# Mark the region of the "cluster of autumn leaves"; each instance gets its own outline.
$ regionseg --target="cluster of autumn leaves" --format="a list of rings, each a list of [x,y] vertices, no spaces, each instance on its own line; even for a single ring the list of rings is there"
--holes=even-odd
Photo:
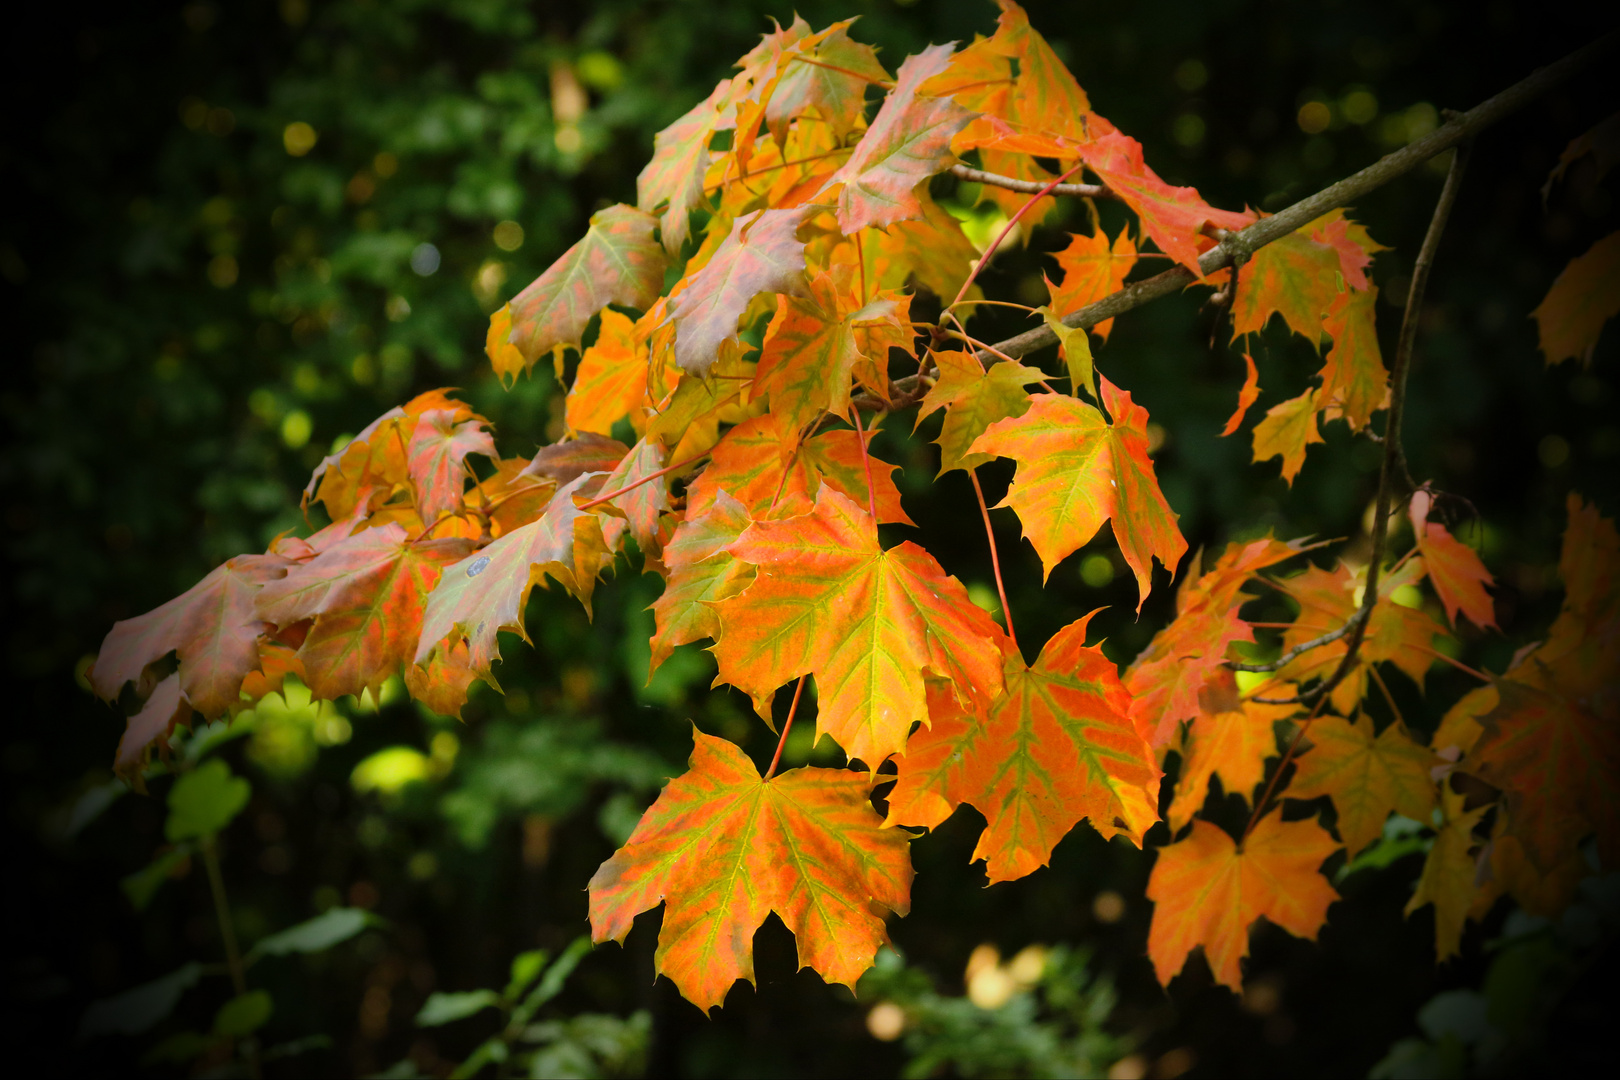
[[[492,320],[487,352],[503,378],[580,351],[565,403],[566,438],[528,458],[501,458],[485,420],[439,390],[386,413],[318,467],[306,492],[332,524],[225,563],[183,596],[112,629],[90,676],[109,700],[133,682],[141,700],[117,755],[132,776],[179,722],[236,713],[295,675],[320,699],[361,693],[400,673],[413,696],[440,713],[458,715],[475,678],[493,682],[501,631],[521,634],[530,589],[550,582],[589,606],[595,582],[630,545],[665,581],[651,646],[654,670],[680,645],[710,639],[720,681],[746,691],[769,724],[776,695],[813,677],[817,726],[864,769],[797,768],[764,777],[737,746],[694,730],[694,756],[589,885],[596,940],[623,939],[636,915],[664,903],[656,964],[704,1009],[752,974],[752,935],[772,911],[796,934],[801,963],[852,986],[910,900],[909,827],[935,827],[966,802],[987,820],[975,852],[994,883],[1032,873],[1080,820],[1139,845],[1161,816],[1160,782],[1170,754],[1181,763],[1165,817],[1176,840],[1160,850],[1148,893],[1157,905],[1148,950],[1166,982],[1201,945],[1218,979],[1234,988],[1256,918],[1313,937],[1335,895],[1320,867],[1342,845],[1352,857],[1375,841],[1392,811],[1437,830],[1413,904],[1436,906],[1440,956],[1455,951],[1463,920],[1506,889],[1529,910],[1555,909],[1585,871],[1578,843],[1595,831],[1606,864],[1614,858],[1614,673],[1620,548],[1613,525],[1573,499],[1563,567],[1571,598],[1545,642],[1456,706],[1426,747],[1398,720],[1378,732],[1360,707],[1387,662],[1417,681],[1445,652],[1446,625],[1401,600],[1426,578],[1449,618],[1494,625],[1484,566],[1432,516],[1426,490],[1410,504],[1416,545],[1384,578],[1352,670],[1313,706],[1299,695],[1345,660],[1346,639],[1298,650],[1354,616],[1364,572],[1345,564],[1274,576],[1308,549],[1268,538],[1236,544],[1181,583],[1175,619],[1123,675],[1086,639],[1088,618],[1060,630],[1034,662],[918,544],[881,545],[878,524],[911,522],[860,413],[941,412],[941,472],[1010,457],[1018,466],[1007,499],[1047,572],[1109,524],[1145,598],[1154,559],[1174,571],[1188,550],[1153,473],[1145,409],[1094,370],[1088,338],[1055,318],[1117,290],[1135,263],[1137,240],[1093,230],[1062,251],[1045,318],[1059,330],[1070,393],[1040,368],[985,354],[967,329],[979,254],[924,183],[971,151],[988,172],[1043,184],[1084,168],[1135,214],[1141,239],[1192,270],[1220,230],[1253,222],[1158,180],[1135,142],[1103,119],[1017,6],[1005,0],[997,32],[959,51],[936,45],[889,72],[839,24],[815,33],[801,21],[770,34],[709,97],[659,136],[633,206],[601,210],[582,239]],[[1324,414],[1363,429],[1387,396],[1366,269],[1378,245],[1340,211],[1254,254],[1230,290],[1235,338],[1280,315],[1314,343],[1331,337],[1320,386],[1270,411],[1254,433],[1257,459],[1280,453],[1291,479]],[[1295,658],[1245,690],[1227,662],[1264,633],[1239,615],[1255,584],[1282,591],[1300,610],[1280,642]],[[1288,800],[1330,799],[1338,838],[1311,817],[1289,820],[1256,791],[1290,731]],[[1214,779],[1257,809],[1242,838],[1198,817]],[[955,301],[933,326],[912,322],[910,286]],[[1028,194],[985,188],[1012,216],[1044,214]],[[1252,361],[1230,434],[1258,394]],[[892,781],[884,817],[873,808],[874,784]],[[887,90],[869,121],[867,87]]]

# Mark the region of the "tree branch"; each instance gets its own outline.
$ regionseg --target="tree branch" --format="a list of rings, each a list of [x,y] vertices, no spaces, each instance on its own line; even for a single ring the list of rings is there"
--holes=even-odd
[[[1020,193],[1061,195],[1078,197],[1117,198],[1114,192],[1104,184],[1058,183],[1047,190],[1048,185],[1040,181],[1028,181],[1004,176],[958,164],[949,169],[951,174],[965,181],[993,186]]]
[[[1596,62],[1620,42],[1620,34],[1612,33],[1537,72],[1468,111],[1454,116],[1434,132],[1383,158],[1367,168],[1225,238],[1198,259],[1202,277],[1231,264],[1236,253],[1251,255],[1258,249],[1400,177],[1436,155],[1457,146]],[[1062,322],[1072,328],[1087,328],[1176,291],[1197,280],[1187,268],[1178,266],[1131,285],[1063,317]],[[1056,335],[1044,325],[997,344],[994,349],[1016,359],[1056,341]],[[993,362],[994,353],[981,352],[980,361]]]

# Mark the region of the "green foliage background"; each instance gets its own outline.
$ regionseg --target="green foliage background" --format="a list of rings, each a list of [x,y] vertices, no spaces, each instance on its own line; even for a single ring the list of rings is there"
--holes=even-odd
[[[74,683],[108,627],[181,591],[219,561],[300,525],[299,491],[330,445],[417,391],[451,384],[494,421],[505,453],[525,453],[560,433],[561,394],[546,371],[502,390],[481,355],[486,316],[571,244],[597,207],[630,200],[654,133],[705,94],[788,3],[260,0],[34,10],[40,27],[11,35],[0,292],[10,313],[1,469],[6,557],[7,1023],[41,1067],[127,1065],[144,1043],[73,1040],[86,1003],[220,953],[203,872],[173,859],[141,913],[118,886],[164,845],[162,798],[124,797],[70,838],[67,808],[106,780],[122,721]],[[311,961],[269,961],[252,980],[274,993],[273,1038],[328,1034],[333,1044],[275,1068],[329,1074],[461,1059],[494,1022],[471,1019],[423,1033],[410,1020],[430,992],[504,985],[512,956],[539,945],[558,952],[585,929],[583,884],[686,754],[691,720],[768,756],[767,734],[730,692],[707,693],[709,659],[690,647],[643,686],[656,580],[623,567],[601,592],[594,624],[568,600],[542,596],[529,613],[537,650],[509,649],[505,698],[480,690],[461,726],[408,704],[266,702],[249,737],[221,751],[253,784],[252,802],[221,839],[226,880],[246,944],[333,906],[371,907],[390,921]],[[1145,5],[1030,3],[1030,12],[1107,117],[1144,141],[1152,165],[1221,205],[1277,209],[1418,135],[1440,107],[1465,108],[1589,39],[1602,25],[1540,6],[1228,1]],[[1544,212],[1537,190],[1561,148],[1615,105],[1600,71],[1484,137],[1432,284],[1414,377],[1408,444],[1415,473],[1476,503],[1506,633],[1466,641],[1472,660],[1495,668],[1557,608],[1556,551],[1568,489],[1617,511],[1613,331],[1589,371],[1543,368],[1528,315],[1562,265],[1617,225],[1612,189],[1573,180]],[[1260,930],[1251,968],[1276,999],[1238,1001],[1195,972],[1161,993],[1144,958],[1148,858],[1076,833],[1045,872],[989,891],[966,861],[977,825],[967,810],[917,847],[916,910],[894,932],[913,967],[956,995],[968,952],[988,939],[1009,954],[1030,943],[1083,943],[1120,988],[1109,1030],[1136,1038],[1149,1060],[1221,1073],[1366,1072],[1439,989],[1479,985],[1500,920],[1470,934],[1465,959],[1435,970],[1427,915],[1399,916],[1416,861],[1347,879],[1319,946]],[[1216,438],[1242,377],[1241,357],[1207,344],[1208,324],[1191,295],[1122,318],[1098,361],[1169,433],[1157,460],[1165,491],[1195,548],[1271,526],[1287,535],[1354,536],[1373,490],[1377,453],[1332,427],[1291,491],[1269,465],[1249,466],[1247,436]],[[654,925],[584,960],[554,1015],[651,1013],[650,1071],[686,1075],[892,1074],[908,1051],[867,1036],[863,1009],[793,967],[791,939],[772,922],[760,936],[760,992],[740,990],[713,1022],[649,979]],[[1011,518],[999,521],[1014,609],[1030,643],[1102,603],[1112,656],[1128,660],[1169,614],[1159,593],[1137,621],[1129,579],[1065,564],[1046,591]],[[992,29],[989,4],[810,0],[797,9],[816,26],[849,15],[890,66],[921,46]],[[967,487],[931,478],[930,450],[895,419],[883,454],[904,463],[907,505],[949,571],[987,584],[981,536],[958,528]],[[1442,174],[1430,168],[1370,196],[1356,214],[1391,251],[1376,262],[1386,340]],[[1316,364],[1275,326],[1261,342],[1262,408],[1297,393]],[[1552,1017],[1553,1044],[1578,1058],[1603,996],[1584,983]],[[986,286],[1027,299],[1058,236],[1000,260]],[[1313,99],[1331,105],[1331,127],[1307,136],[1295,112]],[[177,1020],[205,1026],[221,1000],[198,992]],[[1111,891],[1130,901],[1118,921],[1099,921],[1093,900]],[[310,124],[315,146],[294,157],[284,135],[290,122]],[[1445,703],[1466,683],[1436,671],[1429,696]],[[1396,693],[1409,717],[1438,716],[1405,684]],[[556,106],[570,79],[587,95],[582,116]]]

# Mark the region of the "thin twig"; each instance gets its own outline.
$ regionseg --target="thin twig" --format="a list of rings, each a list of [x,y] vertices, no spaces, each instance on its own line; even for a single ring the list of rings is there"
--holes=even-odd
[[[788,735],[791,730],[807,676],[801,676],[798,681],[787,718],[784,723],[781,735],[772,760],[764,777],[764,781],[769,781],[775,773],[781,758]]]
[[[1249,254],[1336,209],[1347,205],[1415,168],[1429,159],[1460,144],[1592,65],[1620,43],[1620,34],[1612,33],[1540,70],[1465,113],[1457,114],[1430,134],[1385,157],[1369,167],[1227,237],[1199,258],[1200,278],[1230,264],[1237,251]],[[1189,269],[1179,266],[1133,284],[1062,318],[1065,326],[1086,329],[1160,297],[1179,291],[1197,279]],[[998,350],[1017,358],[1056,342],[1056,335],[1044,325],[997,344]]]
[[[1016,211],[974,265],[951,304],[947,305],[946,311],[961,302],[981,271],[986,267],[1001,245],[1027,211],[1038,202],[1040,197],[1049,194],[1063,181],[1083,168],[1083,164],[1078,164],[1049,183],[1038,188],[1036,197],[1028,201]]]
[[[588,510],[617,498],[647,483],[692,464],[707,455],[710,451],[705,451],[652,473],[636,481],[606,494],[601,495],[578,507],[581,511]]]
[[[1043,195],[1047,194],[1080,197],[1107,198],[1118,198],[1112,190],[1103,184],[1063,183],[1049,185],[1039,181],[1020,180],[957,164],[949,170],[951,174],[965,181],[993,186],[1019,193]]]
[[[1326,699],[1325,695],[1318,699],[1311,712],[1300,725],[1277,768],[1273,773],[1262,797],[1255,802],[1253,811],[1240,838],[1239,847],[1248,836],[1260,818],[1276,789],[1277,784],[1283,773],[1292,760],[1310,725],[1317,717]]]
[[[990,550],[993,571],[1008,635],[1014,650],[1018,650],[1017,640],[1000,566],[997,545],[983,492],[976,474],[976,468],[971,467],[967,470],[972,482],[985,529]]]
[[[1356,625],[1365,620],[1367,614],[1364,609],[1358,609],[1345,624],[1336,629],[1297,646],[1281,656],[1277,660],[1263,664],[1247,664],[1229,660],[1225,662],[1225,666],[1237,671],[1260,673],[1275,672],[1285,667],[1300,655],[1343,638]]]

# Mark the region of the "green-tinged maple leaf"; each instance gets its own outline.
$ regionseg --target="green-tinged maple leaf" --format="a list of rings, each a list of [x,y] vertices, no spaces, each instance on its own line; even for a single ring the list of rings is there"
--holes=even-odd
[[[1324,332],[1323,319],[1341,289],[1337,280],[1341,262],[1336,249],[1295,231],[1257,250],[1239,270],[1236,293],[1232,301],[1232,338],[1261,331],[1273,314],[1280,314],[1288,326],[1318,348]]]
[[[756,295],[769,292],[798,296],[806,295],[804,244],[795,235],[805,216],[805,208],[785,210],[761,210],[734,221],[729,234],[702,269],[688,278],[688,287],[674,297],[669,311],[676,327],[675,358],[683,371],[706,376],[715,362],[723,342],[737,340],[737,322]]]
[[[285,576],[261,588],[256,600],[256,613],[264,621],[286,628],[308,619],[315,619],[297,652],[312,695],[329,700],[370,689],[376,695],[386,679],[415,657],[425,604],[444,567],[465,557],[476,546],[466,539],[448,538],[411,542],[405,530],[394,523],[364,531],[330,548],[308,562],[290,568]]]
[[[1104,378],[1101,382],[1103,402],[1115,420],[1110,425],[1093,406],[1067,395],[1041,394],[1031,399],[1031,408],[1021,416],[994,422],[970,447],[971,452],[1013,457],[1020,465],[1004,502],[1017,512],[1027,536],[1040,555],[1047,577],[1059,561],[1091,540],[1105,520],[1111,520],[1119,547],[1139,586],[1139,604],[1145,601],[1151,586],[1151,561],[1156,557],[1173,573],[1187,547],[1159,488],[1148,453],[1147,412]]]
[[[1221,432],[1223,437],[1232,435],[1238,430],[1248,410],[1257,401],[1260,390],[1258,383],[1258,371],[1252,356],[1245,352],[1246,375],[1244,383],[1240,390],[1237,406]]]
[[[886,396],[889,349],[899,348],[914,356],[914,333],[909,318],[910,296],[884,290],[865,304],[850,288],[849,274],[816,273],[810,280],[807,297],[779,296],[777,312],[765,333],[753,391],[768,398],[772,412],[784,415],[801,429],[824,410],[847,420],[853,379]]]
[[[951,680],[960,701],[977,714],[1002,690],[1000,629],[968,599],[965,588],[922,549],[908,542],[886,551],[879,546],[876,524],[861,505],[823,484],[811,514],[780,521],[755,521],[727,551],[757,567],[758,577],[744,592],[718,605],[723,632],[712,650],[719,664],[718,679],[749,693],[762,716],[769,716],[772,696],[779,687],[806,673],[815,675],[818,697],[817,734],[830,734],[846,752],[874,769],[892,754],[902,752],[913,724],[927,721],[924,679],[929,676]]]
[[[829,430],[802,442],[789,421],[773,411],[747,421],[731,429],[714,447],[709,464],[687,489],[688,514],[705,514],[722,490],[736,497],[754,518],[780,518],[809,513],[823,482],[863,507],[868,504],[867,468],[854,430]],[[867,451],[879,522],[912,523],[900,505],[900,495],[891,475],[898,467],[871,456]],[[876,432],[868,431],[864,437],[869,444]]]
[[[1208,680],[1222,672],[1231,643],[1253,641],[1253,630],[1237,616],[1237,610],[1248,597],[1240,593],[1241,587],[1260,570],[1299,554],[1303,545],[1283,543],[1268,537],[1230,546],[1202,577],[1184,579],[1177,599],[1176,618],[1157,635],[1126,671],[1125,682],[1132,696],[1132,716],[1155,747],[1165,747],[1171,743],[1178,723],[1206,711],[1199,696]]]
[[[1025,387],[1043,380],[1043,372],[1014,361],[994,363],[987,371],[974,354],[959,349],[930,354],[940,374],[921,402],[917,423],[938,409],[947,409],[937,440],[941,455],[940,475],[955,469],[970,470],[994,458],[990,453],[970,453],[969,447],[991,424],[1004,419],[1021,416],[1028,410],[1031,398]]]
[[[948,168],[955,161],[950,149],[951,137],[972,119],[972,114],[948,99],[918,96],[918,86],[944,69],[952,53],[951,45],[936,45],[906,59],[898,70],[896,83],[853,153],[828,184],[841,184],[837,215],[840,230],[847,236],[869,226],[884,226],[923,216],[923,205],[912,193],[919,183]]]
[[[1073,234],[1069,246],[1053,255],[1063,273],[1060,285],[1045,278],[1051,301],[1051,308],[1061,316],[1074,312],[1122,288],[1126,277],[1135,265],[1137,252],[1127,228],[1122,228],[1112,244],[1094,216],[1092,236]],[[1106,319],[1090,329],[1105,341],[1113,325],[1113,319]]]
[[[493,439],[481,418],[472,418],[457,422],[457,413],[451,410],[430,410],[420,415],[408,445],[407,468],[414,491],[417,512],[423,522],[431,524],[443,515],[460,513],[463,509],[464,493],[469,472],[465,458],[473,452],[495,460],[498,456]]]
[[[1347,285],[1353,290],[1367,290],[1370,283],[1365,272],[1372,262],[1374,253],[1389,249],[1373,240],[1364,226],[1349,219],[1347,209],[1341,207],[1302,227],[1299,231],[1311,239],[1335,249],[1339,259],[1339,270]]]
[[[1005,689],[982,722],[956,708],[950,694],[933,695],[933,726],[914,734],[900,763],[899,781],[889,796],[889,823],[934,826],[959,804],[968,803],[982,811],[987,823],[971,859],[985,859],[990,883],[1022,877],[1047,864],[1057,843],[1084,818],[1107,839],[1121,833],[1140,847],[1144,833],[1157,821],[1159,771],[1152,752],[1128,717],[1129,698],[1113,664],[1096,648],[1084,647],[1088,616],[1064,628],[1047,643],[1035,665],[1028,668],[1015,650],[1009,649],[1004,668]]]
[[[1260,820],[1240,847],[1219,826],[1195,818],[1189,837],[1161,849],[1145,893],[1155,906],[1147,947],[1160,983],[1167,986],[1194,948],[1202,947],[1216,981],[1236,991],[1242,991],[1241,960],[1247,955],[1250,926],[1262,916],[1293,935],[1314,940],[1337,894],[1317,869],[1339,846],[1314,819],[1286,823],[1275,813]]]
[[[1484,731],[1460,767],[1504,791],[1512,829],[1532,861],[1544,871],[1554,868],[1589,834],[1596,833],[1600,857],[1607,866],[1620,859],[1620,721],[1613,693],[1582,701],[1506,678],[1497,681],[1498,707],[1479,719]],[[1610,655],[1620,646],[1610,634]]]
[[[606,547],[599,515],[579,509],[574,500],[598,490],[602,475],[588,472],[558,489],[542,518],[500,537],[480,551],[447,568],[427,602],[414,662],[424,664],[445,641],[467,640],[469,665],[487,679],[492,662],[500,657],[496,634],[504,629],[528,639],[522,617],[529,590],[549,576],[582,601],[588,611],[598,572],[612,558]]]
[[[1409,513],[1417,543],[1430,580],[1454,627],[1459,610],[1480,628],[1495,628],[1494,604],[1484,587],[1494,581],[1476,553],[1453,536],[1441,523],[1427,520],[1433,500],[1427,491],[1419,490],[1409,503]]]
[[[609,436],[614,424],[638,412],[646,392],[648,358],[645,344],[637,342],[634,322],[626,316],[610,309],[602,312],[599,334],[594,343],[584,350],[566,400],[565,419],[569,428],[578,433],[589,432]]]
[[[1083,394],[1096,395],[1093,358],[1088,331],[1082,328],[1072,328],[1065,325],[1051,308],[1042,307],[1037,310],[1047,327],[1056,335],[1060,357],[1065,361],[1069,377],[1071,392],[1076,398]]]
[[[266,626],[256,611],[255,600],[263,585],[281,578],[293,564],[278,555],[239,555],[215,569],[185,593],[140,616],[116,623],[105,639],[89,676],[94,691],[107,701],[116,698],[126,683],[138,681],[148,666],[173,651],[179,656],[179,687],[190,706],[207,718],[219,717],[237,703],[244,678],[259,665],[258,641]]]
[[[831,982],[852,988],[887,939],[883,916],[907,913],[912,874],[907,833],[881,827],[863,776],[844,770],[801,768],[764,780],[740,748],[694,729],[694,748],[687,774],[670,781],[623,847],[596,872],[589,885],[593,940],[624,940],[637,914],[665,903],[655,963],[689,1001],[706,1011],[720,1005],[738,978],[753,981],[753,934],[774,911],[796,938],[799,961]]]
[[[1163,252],[1201,278],[1198,260],[1201,231],[1207,225],[1240,230],[1255,220],[1254,215],[1229,212],[1210,207],[1194,188],[1168,186],[1144,162],[1141,143],[1114,130],[1092,141],[1079,144],[1078,151],[1089,168],[1138,216],[1141,232],[1155,242]]]
[[[479,418],[463,403],[449,398],[446,389],[424,392],[405,405],[388,410],[337,451],[323,459],[314,470],[301,499],[305,509],[312,499],[323,503],[334,522],[348,518],[374,495],[384,500],[396,487],[408,484],[407,448],[419,417],[432,410],[450,411],[454,423]]]
[[[735,128],[736,111],[731,99],[734,84],[729,78],[718,83],[709,97],[656,135],[654,142],[654,153],[637,178],[637,207],[649,213],[668,203],[658,221],[664,247],[671,253],[678,253],[689,236],[689,215],[703,200],[705,178],[710,162],[709,141],[716,131]]]
[[[674,389],[647,423],[646,436],[657,439],[670,449],[671,460],[689,460],[709,451],[720,439],[720,424],[739,424],[763,413],[766,402],[752,397],[752,384],[758,365],[745,357],[746,346],[735,341],[723,345],[717,360],[707,376],[680,374]]]
[[[800,56],[790,57],[765,110],[765,124],[779,145],[784,143],[790,121],[802,116],[812,116],[826,125],[837,140],[855,130],[863,118],[866,85],[887,82],[889,77],[871,46],[850,40],[846,32],[849,21],[834,24],[824,38]],[[803,22],[796,17],[795,26]]]
[[[1584,254],[1572,260],[1555,280],[1544,300],[1531,314],[1538,322],[1540,347],[1549,365],[1574,357],[1588,367],[1605,323],[1620,312],[1620,231],[1599,240]]]
[[[725,550],[738,539],[751,520],[745,507],[722,489],[703,513],[690,509],[662,551],[667,574],[664,591],[653,605],[657,632],[652,636],[649,676],[670,656],[676,646],[720,635],[721,625],[715,604],[735,595],[755,579],[755,568]]]
[[[1189,727],[1181,748],[1183,761],[1167,821],[1174,836],[1204,807],[1211,779],[1218,775],[1225,791],[1250,799],[1256,786],[1264,777],[1264,762],[1277,754],[1274,721],[1288,718],[1298,710],[1293,706],[1242,701],[1230,668],[1219,668],[1199,693],[1201,708]]]
[[[171,735],[177,725],[189,723],[192,710],[182,692],[178,673],[173,673],[160,681],[137,712],[128,718],[115,755],[114,770],[121,776],[138,777],[154,745]]]
[[[1419,881],[1405,908],[1407,917],[1425,905],[1434,905],[1436,961],[1442,963],[1460,953],[1461,938],[1474,896],[1479,869],[1472,849],[1477,846],[1473,831],[1490,806],[1486,804],[1471,811],[1464,810],[1464,797],[1453,792],[1448,785],[1440,785],[1440,802],[1444,820],[1427,855]],[[1419,820],[1429,821],[1427,814]]]
[[[882,230],[868,230],[858,234],[859,244],[839,232],[834,214],[820,215],[806,232],[814,234],[806,247],[811,264],[834,266],[845,264],[863,268],[868,289],[900,289],[913,285],[925,289],[947,302],[954,298],[981,255],[965,234],[960,223],[930,198],[925,184],[912,192],[922,207],[920,218],[898,222]],[[970,287],[967,299],[982,299],[982,292],[976,283]]]
[[[610,551],[619,551],[625,531],[633,536],[650,570],[660,557],[660,517],[669,507],[669,485],[667,477],[647,479],[664,468],[665,458],[662,446],[655,440],[642,439],[631,449],[602,483],[602,494],[624,490],[622,494],[604,503],[624,519],[609,517],[603,523],[604,542]]]
[[[613,471],[629,452],[629,448],[613,438],[583,431],[577,438],[562,441],[540,448],[523,471],[523,475],[551,480],[560,485],[567,484],[588,473]]]
[[[1432,751],[1413,742],[1397,721],[1375,735],[1371,721],[1364,713],[1353,723],[1332,716],[1312,720],[1306,733],[1312,747],[1297,758],[1298,769],[1285,794],[1292,798],[1306,799],[1329,795],[1337,811],[1337,829],[1348,853],[1352,858],[1380,836],[1385,822],[1392,810],[1416,821],[1427,821],[1435,803],[1435,784],[1430,770],[1443,762]]]
[[[1445,636],[1445,628],[1420,609],[1408,608],[1389,599],[1396,590],[1421,578],[1423,571],[1421,559],[1408,560],[1401,572],[1384,574],[1379,581],[1379,598],[1370,615],[1364,639],[1352,670],[1332,693],[1331,702],[1341,714],[1352,714],[1366,691],[1367,668],[1374,662],[1390,661],[1421,687],[1435,656],[1434,639]],[[1273,583],[1300,605],[1300,612],[1282,639],[1285,652],[1343,627],[1357,609],[1357,593],[1365,576],[1340,563],[1332,571],[1310,566],[1298,574]],[[1280,679],[1297,682],[1333,674],[1349,647],[1342,638],[1304,653],[1277,673]]]
[[[589,321],[609,303],[644,310],[652,305],[662,290],[666,260],[663,250],[651,236],[657,219],[642,210],[619,204],[593,214],[586,235],[513,299],[509,305],[513,326],[509,339],[520,351],[528,368],[540,357],[564,345],[578,348]]]
[[[1319,390],[1309,389],[1301,395],[1272,407],[1255,427],[1253,434],[1253,461],[1257,463],[1276,457],[1282,457],[1282,477],[1290,484],[1303,466],[1309,445],[1323,442],[1318,423]]]
[[[1318,394],[1318,405],[1338,408],[1354,432],[1365,428],[1375,411],[1386,406],[1388,395],[1388,374],[1382,363],[1375,326],[1374,313],[1378,290],[1370,285],[1363,291],[1342,290],[1328,307],[1324,327],[1333,339],[1323,370],[1323,383]]]

